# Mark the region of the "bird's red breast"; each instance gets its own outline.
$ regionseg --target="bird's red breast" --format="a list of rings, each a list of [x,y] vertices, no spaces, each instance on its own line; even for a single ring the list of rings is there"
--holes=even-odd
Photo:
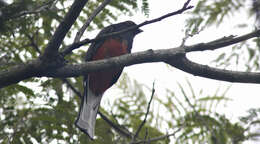
[[[89,75],[89,87],[93,93],[97,94],[101,94],[105,92],[112,84],[114,84],[117,79],[121,73],[122,72],[122,68],[112,68],[114,69],[109,69],[91,73]],[[112,57],[119,56],[128,53],[127,46],[127,42],[122,40],[113,38],[110,38],[104,41],[104,42],[92,58],[92,60],[98,60],[107,58]]]

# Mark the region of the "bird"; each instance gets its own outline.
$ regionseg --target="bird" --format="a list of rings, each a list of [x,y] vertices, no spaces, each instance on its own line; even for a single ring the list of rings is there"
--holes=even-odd
[[[117,82],[124,68],[111,68],[107,69],[89,73],[84,76],[83,84],[84,88],[84,93],[81,99],[81,103],[78,115],[75,124],[80,130],[90,137],[91,141],[94,139],[95,127],[97,113],[99,108],[102,97],[105,91]],[[126,21],[119,23],[110,25],[104,28],[100,31],[96,37],[97,38],[114,32],[118,32],[131,27],[137,27],[134,29],[132,29],[123,33],[105,38],[92,43],[89,48],[87,52],[85,57],[85,61],[92,61],[99,60],[131,53],[132,46],[134,37],[143,31],[136,26],[138,25],[131,21]]]

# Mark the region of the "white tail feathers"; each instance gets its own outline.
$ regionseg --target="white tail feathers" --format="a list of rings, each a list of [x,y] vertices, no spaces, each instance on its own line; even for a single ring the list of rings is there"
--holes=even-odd
[[[95,128],[96,118],[98,110],[102,96],[102,94],[100,95],[95,95],[88,87],[88,89],[85,93],[81,101],[80,111],[77,119],[75,124],[79,129],[85,133],[92,139],[94,138]]]

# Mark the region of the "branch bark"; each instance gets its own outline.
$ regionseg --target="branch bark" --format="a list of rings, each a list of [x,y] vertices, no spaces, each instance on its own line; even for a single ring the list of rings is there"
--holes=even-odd
[[[176,59],[166,62],[169,64],[181,70],[196,76],[198,76],[212,79],[225,81],[230,82],[250,83],[256,83],[260,84],[260,72],[243,72],[227,70],[210,67],[206,65],[199,64],[191,61],[185,56],[181,56],[176,62]]]
[[[14,66],[11,68],[7,70],[1,71],[0,74],[0,88],[13,84],[17,83],[23,80],[33,77],[39,73],[40,73],[36,67],[38,67],[40,65],[39,61],[32,61],[25,64]]]
[[[237,37],[228,37],[216,40],[206,43],[202,43],[189,46],[180,47],[168,49],[154,50],[149,50],[141,52],[129,54],[117,57],[102,60],[87,62],[80,64],[65,64],[64,66],[54,69],[48,69],[37,60],[28,63],[28,64],[16,66],[6,71],[0,72],[0,88],[13,84],[25,79],[36,76],[39,77],[47,76],[48,77],[59,77],[63,78],[68,77],[75,77],[83,75],[89,72],[97,71],[103,69],[128,66],[136,64],[156,62],[165,62],[179,69],[194,75],[205,77],[213,79],[222,80],[231,82],[254,83],[260,83],[260,73],[254,72],[240,72],[218,69],[195,63],[191,61],[186,58],[185,53],[196,51],[213,50],[225,47],[236,43],[256,37],[260,37],[260,30],[257,30],[248,34]]]
[[[22,65],[18,65],[6,70],[0,72],[0,88],[7,86],[11,84],[17,83],[22,80],[27,79],[38,75],[43,71],[48,70],[53,67],[56,68],[56,62],[58,62],[53,60],[55,59],[57,60],[57,56],[59,55],[58,50],[65,36],[69,30],[76,20],[84,6],[87,2],[89,0],[75,0],[71,7],[69,11],[66,15],[64,19],[60,24],[52,37],[45,50],[41,58],[27,63],[27,64]],[[61,62],[63,62],[62,58]]]
[[[260,30],[258,30],[248,34],[237,37],[232,36],[226,37],[206,43],[195,44],[191,46],[179,47],[170,49],[156,50],[150,50],[126,55],[98,61],[85,63],[78,65],[73,65],[62,67],[61,69],[57,69],[53,72],[46,74],[47,76],[56,77],[62,76],[66,77],[84,75],[82,74],[87,73],[94,70],[98,70],[110,68],[127,66],[136,64],[152,62],[165,62],[179,69],[194,75],[200,76],[213,79],[226,81],[231,82],[254,83],[260,83],[260,73],[254,72],[240,72],[220,69],[214,68],[196,63],[191,61],[186,58],[185,53],[197,51],[212,50],[221,48],[240,42],[247,40],[251,38],[260,36]]]
[[[254,31],[250,33],[237,37],[232,35],[230,36],[221,38],[207,43],[200,43],[192,46],[186,47],[185,46],[185,51],[188,52],[202,51],[209,50],[213,50],[227,46],[241,42],[255,37],[260,37],[260,29],[255,31]]]
[[[81,37],[82,37],[83,34],[86,29],[92,21],[105,7],[105,6],[111,2],[111,0],[104,0],[102,4],[96,9],[95,10],[90,16],[85,23],[77,33],[75,38],[74,41],[75,42],[79,42]]]
[[[121,31],[110,33],[102,36],[98,38],[92,39],[88,39],[88,38],[78,42],[74,42],[74,43],[66,47],[60,52],[62,56],[64,56],[71,53],[74,50],[80,47],[89,43],[95,42],[109,37],[114,36],[119,34],[124,33],[131,30],[139,28],[143,26],[157,22],[169,17],[176,15],[181,14],[187,10],[188,10],[194,7],[193,6],[189,6],[189,4],[191,0],[188,0],[183,6],[182,8],[178,10],[167,14],[151,20],[142,22],[143,23],[139,24],[136,26],[125,29]]]
[[[144,63],[159,62],[163,62],[169,60],[167,59],[177,58],[180,54],[184,54],[184,49],[180,48],[171,48],[173,49],[152,50],[148,50],[146,51],[129,54],[123,55],[118,57],[114,57],[106,59],[100,60],[95,61],[85,62],[81,64],[68,64],[62,67],[48,71],[41,72],[38,76],[40,77],[44,76],[51,77],[75,77],[83,75],[90,72],[106,69],[110,68],[114,68],[128,66],[136,64]]]
[[[67,33],[76,20],[80,13],[83,8],[88,1],[89,0],[75,0],[71,7],[69,11],[66,15],[64,19],[59,25],[47,46],[44,52],[42,59],[46,61],[49,61],[56,57],[58,54],[58,50],[61,44]]]

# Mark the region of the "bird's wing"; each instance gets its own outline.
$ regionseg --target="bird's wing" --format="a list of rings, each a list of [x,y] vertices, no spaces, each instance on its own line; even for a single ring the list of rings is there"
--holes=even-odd
[[[102,39],[104,40],[100,40],[96,42],[93,42],[90,46],[87,52],[85,57],[85,61],[91,61],[93,56],[101,46],[104,42],[106,40]],[[106,34],[108,34],[114,32],[115,28],[114,29],[114,25],[109,25],[111,26],[106,27],[100,31],[96,37],[97,38],[102,36]]]

